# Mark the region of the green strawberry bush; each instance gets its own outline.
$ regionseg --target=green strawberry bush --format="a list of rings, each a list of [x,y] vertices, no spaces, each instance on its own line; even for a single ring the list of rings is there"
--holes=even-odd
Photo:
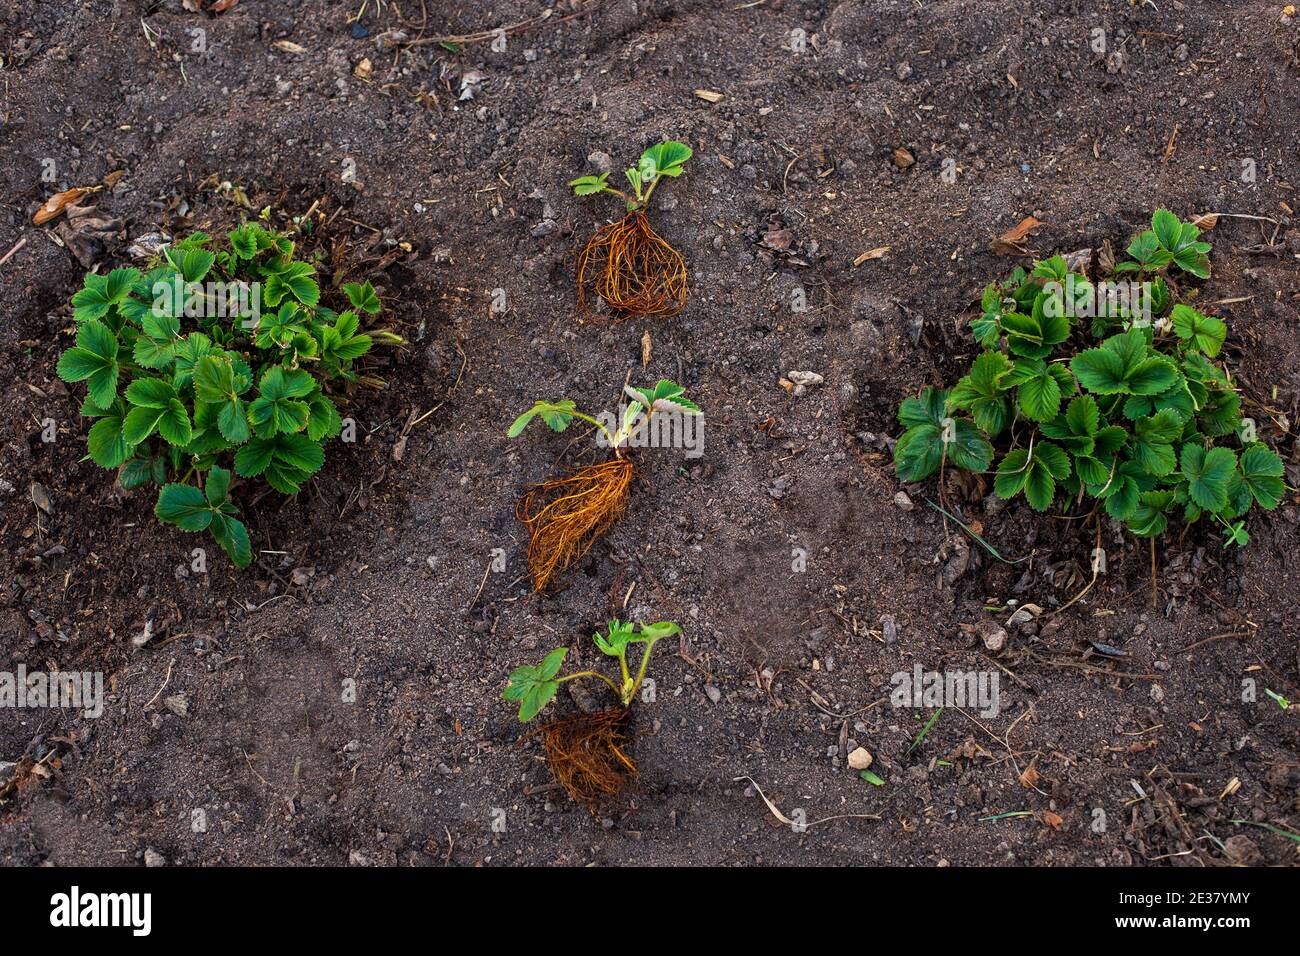
[[[967,373],[949,391],[930,388],[902,402],[898,418],[906,429],[895,445],[895,471],[904,482],[919,482],[947,465],[975,472],[994,470],[994,491],[1004,499],[1023,494],[1033,509],[1044,512],[1058,499],[1090,498],[1137,536],[1153,538],[1165,532],[1171,518],[1218,523],[1230,545],[1248,543],[1244,517],[1254,505],[1271,511],[1284,496],[1283,463],[1275,452],[1254,438],[1253,424],[1244,421],[1230,369],[1219,357],[1228,330],[1223,321],[1176,300],[1176,281],[1208,278],[1210,244],[1201,240],[1199,228],[1162,209],[1153,215],[1152,228],[1135,237],[1114,272],[1132,283],[1146,283],[1146,294],[1109,295],[1058,256],[1015,270],[1007,282],[989,284],[971,329],[983,350]]]
[[[339,382],[384,383],[357,374],[353,364],[376,343],[399,344],[401,338],[386,331],[361,332],[359,314],[374,316],[382,307],[370,282],[342,286],[351,308],[339,314],[323,306],[313,264],[295,260],[292,239],[250,222],[229,233],[221,249],[204,233],[195,233],[163,249],[146,271],[122,267],[103,275],[90,273],[72,300],[77,343],[60,357],[57,374],[67,382],[85,382],[87,393],[81,415],[94,420],[87,441],[88,457],[100,466],[116,470],[123,488],[159,484],[156,517],[187,532],[208,531],[239,568],[253,561],[249,534],[231,497],[232,475],[262,480],[281,493],[295,495],[324,462],[324,442],[340,434],[342,421],[329,386]],[[219,298],[235,288],[257,289],[261,308],[232,315]]]

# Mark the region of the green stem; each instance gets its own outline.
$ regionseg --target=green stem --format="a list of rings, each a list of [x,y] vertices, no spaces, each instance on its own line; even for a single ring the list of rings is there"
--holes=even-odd
[[[642,207],[647,207],[651,196],[658,182],[661,178],[661,174],[657,174],[646,191],[642,200]]]
[[[609,186],[605,184],[604,190],[621,198],[630,208],[636,205],[637,201],[622,191]]]
[[[625,707],[630,704],[644,680],[653,647],[659,638],[647,641],[639,669],[635,681],[629,689],[623,700]]]
[[[608,677],[598,672],[592,671],[583,671],[573,673],[557,679],[557,683],[561,683],[583,677],[592,677],[597,678],[607,684],[615,694],[621,697],[621,690]]]
[[[574,411],[570,413],[572,417],[582,420],[596,427],[604,434],[612,449],[618,454],[618,448],[616,447],[615,436],[599,420],[580,412]]]

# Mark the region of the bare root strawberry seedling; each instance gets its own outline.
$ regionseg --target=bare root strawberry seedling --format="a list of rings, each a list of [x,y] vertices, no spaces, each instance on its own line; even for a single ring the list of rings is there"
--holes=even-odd
[[[652,229],[645,212],[656,186],[663,177],[678,178],[692,154],[690,146],[671,140],[646,149],[636,166],[624,171],[632,192],[628,194],[608,185],[609,172],[579,177],[569,182],[578,197],[609,192],[624,201],[626,212],[622,218],[599,229],[579,253],[577,268],[578,304],[580,315],[590,315],[589,292],[603,300],[616,316],[671,316],[681,311],[686,301],[687,270],[682,255]]]
[[[630,708],[644,682],[654,646],[659,640],[682,633],[680,626],[671,622],[659,622],[648,625],[609,621],[605,634],[593,634],[593,640],[602,653],[617,660],[620,670],[616,679],[591,669],[559,675],[568,648],[557,648],[546,655],[538,665],[519,667],[511,673],[502,699],[519,703],[519,720],[524,723],[534,718],[553,699],[562,683],[585,679],[605,683],[621,705],[559,719],[538,728],[553,777],[571,798],[595,812],[601,801],[617,794],[638,771],[626,751],[626,727]],[[634,674],[627,660],[628,651],[637,644],[642,648],[639,665]]]
[[[611,453],[610,460],[578,469],[563,478],[547,481],[529,490],[519,501],[515,515],[529,533],[528,565],[535,592],[545,590],[557,574],[562,573],[585,554],[625,514],[635,467],[627,456],[627,447],[643,429],[649,428],[655,415],[671,414],[697,416],[702,414],[699,407],[685,397],[685,389],[668,380],[661,380],[651,389],[627,388],[629,401],[618,424],[613,428],[594,417],[578,411],[573,401],[539,401],[515,420],[508,431],[508,437],[518,437],[533,419],[539,418],[555,432],[564,432],[575,418],[593,425]]]
[[[58,373],[65,381],[87,383],[82,415],[95,420],[87,438],[88,457],[102,467],[116,469],[123,488],[160,485],[156,517],[187,532],[208,531],[238,567],[248,567],[253,556],[249,535],[231,496],[233,476],[260,478],[281,494],[295,495],[324,462],[324,442],[340,434],[339,386],[385,384],[358,371],[357,362],[376,344],[401,344],[402,338],[385,330],[362,331],[360,315],[375,316],[382,306],[370,282],[342,286],[351,308],[339,313],[322,305],[314,265],[294,259],[294,242],[253,222],[227,233],[225,247],[214,251],[211,237],[198,232],[163,249],[145,272],[123,267],[104,275],[90,273],[73,299],[77,342],[59,360]]]

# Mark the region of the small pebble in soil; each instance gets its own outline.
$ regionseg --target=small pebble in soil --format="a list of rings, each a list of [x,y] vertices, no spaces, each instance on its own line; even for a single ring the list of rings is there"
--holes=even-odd
[[[856,771],[868,769],[873,764],[873,758],[870,752],[864,748],[859,746],[848,754],[847,760],[849,768]]]
[[[988,619],[983,619],[977,625],[977,629],[986,649],[992,652],[1000,651],[1005,647],[1008,637],[1007,631],[995,621]]]
[[[914,506],[912,500],[905,492],[900,490],[895,495],[893,501],[897,507],[904,511],[911,511]]]

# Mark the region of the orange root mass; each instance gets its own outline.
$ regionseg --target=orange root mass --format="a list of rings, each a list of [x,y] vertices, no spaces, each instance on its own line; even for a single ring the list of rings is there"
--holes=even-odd
[[[519,500],[515,515],[529,532],[528,565],[535,592],[544,591],[555,575],[564,571],[581,558],[624,514],[629,498],[634,469],[629,461],[615,458],[600,464],[582,468],[563,478],[545,482],[530,490]]]
[[[595,814],[603,801],[616,795],[637,775],[637,767],[624,751],[628,743],[624,733],[630,712],[623,708],[612,708],[588,714],[580,714],[550,722],[532,733],[542,735],[544,749],[553,778],[571,798]]]
[[[644,212],[635,210],[616,222],[601,227],[580,252],[577,265],[578,307],[582,316],[593,314],[587,298],[589,290],[604,300],[618,319],[633,316],[671,316],[681,311],[686,302],[687,271],[682,256],[652,229]]]

